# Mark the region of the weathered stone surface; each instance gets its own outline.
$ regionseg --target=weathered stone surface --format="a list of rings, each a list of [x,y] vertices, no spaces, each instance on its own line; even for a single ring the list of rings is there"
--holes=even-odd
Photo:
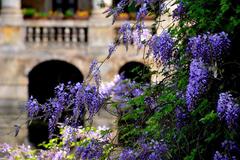
[[[11,144],[27,142],[27,131],[25,121],[26,123],[27,117],[26,112],[24,112],[24,102],[26,102],[28,98],[28,75],[34,67],[43,62],[51,60],[61,60],[74,65],[80,70],[85,78],[87,77],[91,61],[96,57],[101,63],[107,56],[109,43],[113,42],[116,36],[115,29],[119,28],[119,27],[122,22],[117,22],[113,27],[111,24],[111,20],[110,18],[106,20],[101,10],[95,10],[93,15],[89,21],[85,20],[81,21],[70,20],[62,21],[47,20],[31,21],[29,20],[25,21],[24,25],[21,24],[22,19],[21,14],[19,17],[19,4],[20,0],[4,0],[3,7],[5,19],[10,17],[17,18],[18,23],[11,23],[8,21],[0,24],[0,143],[4,142],[13,143]],[[59,43],[46,42],[42,43],[31,42],[25,43],[26,32],[25,31],[27,26],[34,27],[71,27],[87,27],[88,31],[88,42],[73,46],[63,42]],[[107,62],[103,64],[101,68],[101,74],[103,82],[111,81],[125,63],[132,61],[136,61],[145,63],[142,58],[142,49],[139,54],[136,48],[130,45],[127,52],[124,46],[120,46]],[[101,110],[94,120],[94,126],[104,125],[108,127],[114,127],[116,118],[105,111]],[[14,125],[20,125],[22,129],[17,137],[14,137]],[[150,26],[151,22],[146,22],[146,25]],[[10,9],[6,7],[10,5]]]

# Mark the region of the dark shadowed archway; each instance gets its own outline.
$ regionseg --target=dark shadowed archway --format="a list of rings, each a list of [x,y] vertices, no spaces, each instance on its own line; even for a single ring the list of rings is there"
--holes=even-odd
[[[150,68],[142,63],[139,62],[131,61],[122,66],[119,71],[119,74],[123,76],[124,78],[129,79],[135,81],[139,83],[150,83],[151,81]]]
[[[83,76],[81,72],[73,65],[69,63],[63,61],[57,60],[50,60],[39,64],[32,69],[28,76],[29,80],[28,90],[29,94],[29,97],[32,96],[37,99],[39,103],[43,103],[47,101],[48,99],[54,96],[54,89],[58,84],[63,83],[67,83],[70,81],[73,83],[79,82],[83,82]],[[34,120],[28,127],[28,137],[30,142],[31,142],[36,148],[38,144],[48,140],[48,128],[47,123],[42,121],[43,120]]]

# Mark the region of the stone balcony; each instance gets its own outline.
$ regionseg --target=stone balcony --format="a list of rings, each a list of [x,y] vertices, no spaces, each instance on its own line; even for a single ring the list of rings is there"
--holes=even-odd
[[[31,47],[60,47],[58,46],[69,48],[73,48],[71,47],[77,48],[81,46],[82,45],[87,45],[88,43],[88,21],[68,20],[26,20],[24,21],[25,33],[25,38],[26,46]]]

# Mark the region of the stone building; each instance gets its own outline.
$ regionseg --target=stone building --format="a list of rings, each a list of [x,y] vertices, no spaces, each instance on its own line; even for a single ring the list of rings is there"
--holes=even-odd
[[[107,57],[109,44],[113,42],[117,34],[116,30],[120,27],[122,21],[118,21],[112,26],[112,18],[106,18],[102,13],[106,8],[99,7],[99,1],[81,0],[23,0],[1,0],[0,31],[0,142],[17,143],[26,143],[28,140],[28,128],[25,124],[27,117],[24,107],[24,105],[30,95],[36,96],[40,101],[45,99],[52,95],[52,91],[57,83],[70,81],[82,81],[86,78],[89,69],[89,65],[94,57],[101,61]],[[102,81],[108,81],[112,80],[114,75],[118,74],[120,70],[125,64],[133,62],[142,62],[142,54],[137,52],[136,48],[132,46],[126,51],[124,47],[120,46],[111,58],[101,68]],[[29,8],[30,6],[40,12],[51,12],[60,11],[65,12],[69,9],[74,12],[86,10],[91,12],[90,17],[79,19],[23,19],[22,8]],[[112,126],[112,121],[110,116],[104,113],[100,113],[96,119],[95,125],[104,124],[110,127]],[[21,129],[17,137],[14,137],[16,127],[20,126]],[[150,27],[152,20],[145,23]],[[142,63],[133,63],[137,65]]]

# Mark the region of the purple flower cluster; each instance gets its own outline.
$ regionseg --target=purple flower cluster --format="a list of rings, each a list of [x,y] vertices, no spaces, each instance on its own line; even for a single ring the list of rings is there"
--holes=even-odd
[[[150,142],[145,142],[145,140],[144,139],[140,139],[142,140],[138,141],[139,148],[134,150],[132,149],[124,149],[121,153],[119,159],[120,160],[126,160],[143,159],[160,160],[164,159],[165,154],[168,152],[168,148],[166,144],[167,143],[162,142],[158,142],[153,140]]]
[[[98,66],[98,61],[95,59],[94,58],[90,65],[89,72],[89,74],[92,74],[95,81],[97,87],[98,86],[99,88],[101,81],[101,79],[100,70]]]
[[[225,149],[224,150],[229,152],[232,153],[230,152],[235,152],[240,153],[240,149],[239,146],[236,144],[237,143],[231,140],[225,140],[225,141],[221,143],[221,147]]]
[[[227,155],[223,155],[218,151],[216,151],[213,158],[215,160],[237,160],[235,159],[229,159]]]
[[[177,20],[184,16],[186,13],[184,5],[182,1],[178,4],[177,8],[173,10],[173,16],[172,14],[173,18],[173,19]]]
[[[77,147],[76,152],[75,154],[76,158],[80,158],[84,160],[89,159],[89,160],[92,159],[100,159],[100,158],[103,154],[103,146],[100,144],[101,143],[93,139],[86,145],[86,147],[81,146]]]
[[[120,0],[116,7],[114,8],[110,8],[105,11],[106,14],[107,12],[107,17],[112,16],[113,16],[113,23],[114,23],[119,14],[123,12],[125,7],[129,4],[129,0]]]
[[[121,153],[119,157],[119,160],[136,160],[137,159],[135,154],[137,154],[133,151],[135,150],[129,149],[124,149]]]
[[[194,108],[198,99],[200,98],[200,96],[206,92],[208,85],[209,71],[204,62],[200,59],[193,59],[190,65],[190,70],[189,81],[187,86],[186,97],[186,102],[188,110],[188,111],[192,111]]]
[[[228,128],[234,128],[238,127],[238,123],[240,112],[240,106],[236,103],[234,98],[233,97],[229,92],[224,92],[226,93],[221,93],[219,96],[219,98],[217,106],[217,110],[218,116],[221,120],[225,120],[227,124]]]
[[[151,5],[159,0],[135,0],[135,1],[137,5],[141,5],[145,3],[149,5]]]
[[[138,48],[139,49],[143,48],[147,41],[150,39],[151,35],[150,31],[147,28],[144,23],[138,23],[136,26],[136,27],[132,34],[132,37],[134,45],[136,45]]]
[[[161,63],[165,65],[169,62],[173,54],[174,41],[171,37],[169,33],[165,31],[164,31],[159,35],[161,36],[154,35],[151,39],[148,44],[149,48],[149,51],[147,52],[151,53],[152,52],[156,63],[158,64],[162,64]]]
[[[107,58],[109,59],[116,50],[117,46],[117,44],[113,43],[111,45],[110,43],[108,50],[108,54]]]
[[[204,62],[208,63],[213,62],[219,62],[221,59],[223,55],[223,53],[227,51],[228,48],[229,50],[230,45],[230,41],[228,37],[228,34],[224,32],[219,32],[221,33],[211,34],[209,33],[190,38],[187,47],[187,52],[190,53],[191,53],[193,58],[202,58]]]
[[[186,125],[186,123],[187,113],[185,112],[184,111],[182,107],[178,106],[177,106],[175,110],[176,120],[176,125],[177,129],[180,129]]]
[[[216,160],[237,160],[239,157],[236,156],[240,156],[240,149],[237,144],[233,141],[229,140],[224,140],[226,141],[222,142],[221,147],[224,151],[224,154],[222,154],[218,151],[215,152],[213,159]]]
[[[61,84],[55,88],[55,98],[49,100],[49,103],[46,103],[45,105],[47,108],[47,113],[45,113],[49,115],[49,120],[48,127],[49,133],[50,139],[52,135],[59,120],[60,119],[65,108],[65,106],[67,106],[69,100],[68,93],[66,92],[64,84]]]
[[[122,41],[126,48],[127,49],[128,49],[128,45],[132,42],[132,33],[131,24],[129,22],[125,22],[120,28],[118,32],[119,32],[119,37],[122,38]]]
[[[10,144],[2,143],[4,144],[0,144],[0,151],[1,159],[7,159],[11,160],[20,159],[36,159],[36,158],[33,153],[34,153],[30,146],[25,146],[24,144],[15,146],[8,145]]]
[[[140,8],[138,12],[137,11],[136,20],[138,21],[142,20],[146,15],[147,17],[148,12],[147,8],[147,4],[145,3],[143,3]]]
[[[36,99],[35,99],[31,96],[26,105],[26,110],[28,111],[28,115],[31,119],[32,118],[38,115],[38,114],[41,109],[41,108]]]
[[[52,138],[52,136],[55,130],[55,128],[61,117],[64,110],[64,106],[63,106],[56,100],[52,100],[51,103],[51,109],[52,110],[48,109],[49,112],[47,113],[50,114],[48,123],[49,137],[50,138]]]
[[[149,97],[145,97],[144,101],[147,106],[151,109],[154,110],[157,106],[157,100],[156,102],[155,98],[148,96]]]
[[[114,102],[118,102],[118,107],[116,108],[120,110],[118,111],[124,111],[128,101],[132,98],[137,97],[143,94],[144,87],[147,87],[143,85],[141,86],[137,86],[136,82],[132,81],[126,79],[126,80],[121,79],[121,80],[118,81],[112,89],[112,99]]]
[[[72,111],[72,114],[68,114],[64,122],[68,125],[74,126],[76,127],[80,125],[80,123],[84,116],[84,110],[87,109],[89,113],[89,120],[91,120],[95,114],[99,111],[100,107],[104,105],[105,100],[107,99],[106,95],[101,94],[99,90],[96,86],[85,85],[80,83],[73,85],[70,82],[68,85],[60,84],[55,90],[55,98],[49,99],[46,103],[42,105],[41,113],[42,118],[49,120],[48,125],[50,138],[55,129],[57,124],[62,118],[63,112],[67,111],[68,112]],[[26,107],[31,119],[35,117],[39,111],[38,103],[31,97]]]
[[[75,128],[69,126],[65,126],[67,127],[64,127],[63,132],[61,137],[63,141],[63,146],[64,150],[68,151],[69,152],[70,152],[70,148],[72,143],[76,142],[77,138],[77,134],[78,130]]]

